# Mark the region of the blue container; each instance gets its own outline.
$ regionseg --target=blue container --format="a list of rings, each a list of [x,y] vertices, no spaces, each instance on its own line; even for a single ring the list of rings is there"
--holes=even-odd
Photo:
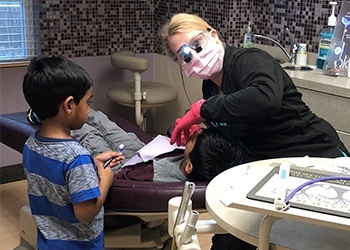
[[[318,52],[318,56],[316,60],[316,67],[320,69],[323,69],[324,64],[327,57],[328,51],[329,51],[332,37],[333,36],[334,28],[335,27],[331,26],[330,27],[320,30],[319,35],[320,38],[319,43]]]

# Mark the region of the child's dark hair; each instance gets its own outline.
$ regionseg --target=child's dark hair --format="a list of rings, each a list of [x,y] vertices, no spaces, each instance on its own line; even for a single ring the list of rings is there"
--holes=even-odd
[[[80,66],[68,60],[61,57],[38,57],[33,59],[28,67],[28,71],[24,77],[23,86],[23,91],[26,101],[41,120],[56,116],[58,114],[59,106],[64,100],[70,96],[73,96],[75,104],[78,104],[93,84],[90,75]]]
[[[217,175],[225,170],[237,165],[245,163],[248,158],[248,154],[242,144],[238,141],[233,139],[229,134],[214,128],[207,129],[203,129],[202,133],[195,138],[195,144],[189,155],[193,168],[188,177],[189,179],[199,181],[210,181]]]

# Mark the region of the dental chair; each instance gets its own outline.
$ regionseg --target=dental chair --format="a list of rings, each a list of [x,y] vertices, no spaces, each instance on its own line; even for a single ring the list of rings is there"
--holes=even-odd
[[[129,51],[123,51],[112,54],[110,58],[111,63],[116,69],[129,70],[134,73],[135,82],[119,82],[107,90],[107,95],[108,99],[121,105],[135,108],[135,120],[142,130],[146,131],[146,113],[148,109],[169,103],[175,101],[179,95],[173,86],[163,83],[157,82],[141,81],[141,74],[148,69],[148,60],[140,57],[136,57],[134,52]]]
[[[179,182],[173,183],[163,183],[145,182],[125,180],[115,180],[109,192],[105,205],[105,249],[170,249],[170,245],[171,237],[168,232],[168,202],[171,198],[183,195],[182,194],[184,183]],[[26,119],[26,112],[19,112],[15,113],[5,114],[0,115],[1,143],[2,143],[19,152],[22,153],[23,146],[28,137],[39,129],[41,125],[31,125]],[[36,225],[31,215],[29,206],[27,205],[20,210],[20,236],[21,244],[15,249],[35,249],[36,245]],[[143,142],[147,143],[151,141],[152,137],[142,130],[136,125],[120,117],[112,116],[108,117],[126,131],[135,133]],[[205,212],[205,191],[207,183],[201,182],[195,182],[196,189],[193,193],[192,198],[192,208],[200,212]]]

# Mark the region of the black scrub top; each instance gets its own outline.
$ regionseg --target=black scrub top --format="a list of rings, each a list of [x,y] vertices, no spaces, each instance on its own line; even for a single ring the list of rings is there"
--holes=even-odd
[[[322,157],[338,157],[343,156],[340,149],[348,155],[349,153],[340,140],[334,128],[328,122],[314,114],[302,100],[302,94],[298,92],[292,80],[277,61],[265,51],[255,48],[237,48],[226,46],[223,67],[224,71],[221,88],[223,94],[219,96],[217,85],[209,80],[204,80],[202,87],[204,102],[201,109],[201,115],[208,123],[228,131],[236,138],[241,140],[247,148],[251,155],[258,159],[264,159],[282,157],[307,156]]]

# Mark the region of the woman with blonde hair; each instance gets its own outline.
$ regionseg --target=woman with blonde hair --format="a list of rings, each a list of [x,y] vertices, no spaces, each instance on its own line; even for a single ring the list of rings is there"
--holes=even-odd
[[[301,96],[292,80],[276,60],[266,52],[257,48],[235,48],[224,43],[217,31],[201,18],[192,14],[181,13],[173,16],[170,21],[163,26],[162,33],[163,45],[165,53],[181,66],[187,76],[203,79],[203,99],[192,104],[190,110],[182,117],[176,120],[175,128],[172,134],[171,143],[180,144],[181,133],[188,136],[191,126],[205,122],[231,133],[233,137],[241,140],[256,159],[262,159],[291,156],[338,157],[350,155],[348,151],[340,140],[334,128],[328,122],[314,114],[306,104],[302,101]]]
[[[284,157],[301,157],[306,155],[314,157],[328,157],[332,158],[350,155],[332,125],[312,112],[308,106],[301,99],[302,95],[298,91],[292,80],[276,60],[266,52],[257,48],[235,48],[224,43],[216,29],[212,28],[204,19],[192,14],[181,13],[175,15],[163,26],[161,34],[163,41],[164,52],[180,65],[187,76],[203,79],[202,89],[203,99],[192,104],[188,112],[182,117],[176,120],[170,143],[181,145],[181,137],[188,138],[193,132],[193,127],[203,122],[231,134],[233,138],[242,142],[253,159],[264,159]],[[256,248],[229,235],[214,235],[212,249],[224,250],[229,249],[254,249]]]

